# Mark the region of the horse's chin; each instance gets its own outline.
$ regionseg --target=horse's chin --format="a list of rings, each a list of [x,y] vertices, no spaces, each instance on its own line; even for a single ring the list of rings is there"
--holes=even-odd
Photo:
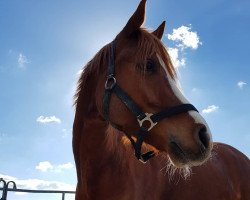
[[[181,169],[184,168],[190,167],[199,166],[205,163],[208,159],[207,159],[200,161],[195,161],[185,160],[185,161],[181,159],[174,157],[176,156],[170,156],[169,154],[169,158],[173,166],[174,166]]]
[[[170,160],[175,167],[180,168],[186,168],[188,165],[188,167],[199,166],[205,163],[211,156],[211,151],[210,149],[204,152],[197,154],[190,152],[192,151],[186,150],[185,150],[179,145],[177,143],[171,142],[170,144],[170,148],[168,152],[168,153]]]

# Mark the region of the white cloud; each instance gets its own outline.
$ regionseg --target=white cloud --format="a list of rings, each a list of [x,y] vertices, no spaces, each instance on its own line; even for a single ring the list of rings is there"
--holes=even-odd
[[[182,26],[176,29],[173,29],[173,33],[172,34],[168,34],[168,39],[175,41],[179,43],[178,46],[180,46],[182,48],[186,48],[197,49],[199,45],[203,44],[199,41],[199,37],[196,32],[191,31],[191,25],[189,26]]]
[[[219,107],[214,105],[211,105],[207,107],[207,108],[202,110],[203,115],[204,114],[208,114],[216,111],[220,108]]]
[[[244,86],[248,84],[247,83],[242,81],[239,81],[237,84],[237,86],[241,89],[243,89]]]
[[[173,30],[172,34],[167,34],[168,39],[174,41],[175,43],[174,47],[168,49],[168,52],[171,58],[173,64],[175,68],[178,68],[186,65],[186,58],[182,56],[185,52],[185,49],[189,48],[194,49],[196,49],[202,44],[199,39],[197,32],[195,32],[191,31],[191,25],[189,26],[182,26],[176,29],[173,29]]]
[[[44,161],[42,162],[41,162],[35,167],[36,169],[41,171],[44,172],[51,172],[60,173],[64,171],[62,170],[67,170],[75,168],[73,164],[69,162],[64,164],[57,165],[53,165],[48,161]]]
[[[47,172],[48,170],[52,170],[53,168],[53,167],[50,162],[46,161],[42,162],[41,162],[36,166],[36,170],[37,169],[43,172]]]
[[[0,177],[4,179],[6,181],[14,181],[16,184],[18,189],[22,189],[41,190],[63,190],[74,191],[75,189],[75,185],[68,184],[63,182],[53,181],[47,181],[39,179],[24,179],[24,180],[14,177],[2,174],[0,174]]]
[[[65,169],[71,169],[75,166],[71,163],[70,162],[56,166],[56,168],[64,170]]]
[[[21,69],[25,69],[26,64],[30,63],[29,62],[29,61],[26,57],[26,56],[21,53],[20,53],[18,57],[18,62],[19,66]]]
[[[186,62],[185,58],[179,58],[179,49],[177,48],[168,48],[168,52],[171,58],[173,64],[175,68],[178,68],[182,66],[185,66]]]
[[[48,123],[52,123],[53,122],[57,123],[61,123],[61,120],[58,118],[54,116],[45,117],[43,116],[39,116],[36,120],[37,122],[45,124]]]

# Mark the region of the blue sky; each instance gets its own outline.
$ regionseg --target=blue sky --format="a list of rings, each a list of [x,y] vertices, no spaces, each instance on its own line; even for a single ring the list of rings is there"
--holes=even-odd
[[[79,71],[84,65],[102,46],[111,41],[123,27],[139,3],[139,0],[118,1],[114,0],[105,1],[89,0],[76,1],[56,0],[32,1],[0,0],[0,147],[0,177],[10,176],[18,182],[20,187],[37,188],[49,189],[52,184],[56,187],[72,189],[76,182],[74,163],[71,146],[71,135],[74,112],[72,105],[72,99]],[[185,95],[200,111],[207,121],[212,132],[214,140],[227,143],[239,149],[250,157],[250,132],[249,128],[250,110],[249,102],[250,98],[250,68],[249,64],[250,42],[249,38],[250,32],[250,2],[246,0],[239,1],[233,0],[190,1],[158,0],[147,0],[147,18],[144,26],[154,29],[165,19],[167,24],[163,41],[172,51],[173,58],[177,62],[180,80]],[[22,199],[22,196],[15,196],[16,199]],[[34,186],[35,180],[38,185]]]

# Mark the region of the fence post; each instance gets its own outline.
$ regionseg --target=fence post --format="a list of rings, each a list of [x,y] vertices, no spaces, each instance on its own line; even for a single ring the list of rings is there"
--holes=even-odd
[[[63,191],[62,196],[62,200],[65,200],[65,193]]]
[[[5,180],[2,179],[4,178],[0,178],[0,183],[3,182],[3,187],[2,196],[0,200],[6,200],[6,191],[7,185]]]
[[[7,200],[7,195],[9,187],[9,184],[12,183],[12,189],[16,189],[15,190],[17,189],[16,184],[14,181],[10,181],[8,182],[7,182],[6,186],[5,195],[5,199],[3,200]]]

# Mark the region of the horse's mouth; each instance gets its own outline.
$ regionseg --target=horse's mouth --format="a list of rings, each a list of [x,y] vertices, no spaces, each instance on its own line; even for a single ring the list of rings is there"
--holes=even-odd
[[[170,144],[170,149],[172,153],[175,156],[173,157],[179,158],[177,159],[183,163],[187,163],[188,162],[188,158],[187,158],[186,154],[178,143],[174,141],[171,141]]]
[[[203,163],[209,158],[210,150],[206,151],[205,150],[200,148],[200,152],[198,153],[194,153],[189,150],[184,149],[180,144],[179,142],[175,140],[171,140],[169,144],[170,150],[169,154],[170,158],[175,166],[180,167],[187,166],[185,165],[194,166],[200,165]]]

